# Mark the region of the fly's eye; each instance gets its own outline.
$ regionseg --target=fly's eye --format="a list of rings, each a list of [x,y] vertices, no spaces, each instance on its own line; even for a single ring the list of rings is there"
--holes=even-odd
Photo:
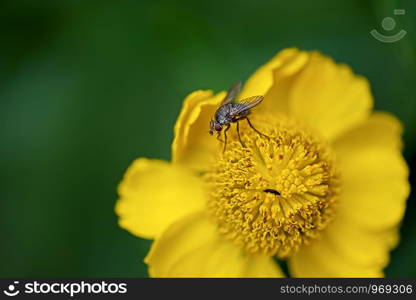
[[[221,131],[222,130],[222,126],[218,124],[216,124],[215,123],[214,128],[216,131]]]

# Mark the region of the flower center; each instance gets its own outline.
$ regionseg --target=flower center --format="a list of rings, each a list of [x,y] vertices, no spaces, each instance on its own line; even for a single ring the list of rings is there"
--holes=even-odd
[[[283,119],[274,124],[253,118],[253,125],[268,137],[258,134],[246,124],[240,124],[241,137],[246,148],[241,146],[234,128],[228,131],[227,149],[205,176],[209,188],[210,198],[208,202],[209,211],[222,233],[229,239],[233,240],[251,253],[259,252],[286,258],[295,253],[301,245],[317,237],[330,221],[333,215],[334,205],[339,188],[339,181],[334,165],[334,157],[329,148],[304,129],[292,121]]]

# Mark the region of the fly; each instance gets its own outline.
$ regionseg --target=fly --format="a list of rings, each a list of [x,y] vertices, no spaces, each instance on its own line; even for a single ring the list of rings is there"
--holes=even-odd
[[[232,123],[236,123],[238,137],[242,146],[245,147],[245,145],[242,141],[240,136],[239,121],[246,120],[251,128],[257,133],[268,138],[267,136],[256,129],[252,124],[248,117],[251,112],[250,109],[256,106],[262,102],[264,98],[263,96],[254,96],[243,99],[237,102],[235,101],[242,88],[241,82],[236,82],[228,91],[220,106],[216,111],[214,117],[210,122],[210,130],[209,132],[212,136],[214,132],[217,132],[217,139],[221,141],[220,136],[222,130],[225,126],[224,133],[224,146],[223,153],[226,150],[227,138],[226,134]]]

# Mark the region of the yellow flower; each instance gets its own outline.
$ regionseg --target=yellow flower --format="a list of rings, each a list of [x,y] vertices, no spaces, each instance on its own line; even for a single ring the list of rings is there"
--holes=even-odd
[[[174,130],[175,136],[172,145],[172,162],[139,158],[129,167],[119,187],[119,199],[116,206],[120,226],[141,238],[155,239],[145,260],[153,277],[276,277],[284,275],[273,258],[287,259],[290,276],[303,277],[380,277],[389,261],[389,252],[398,243],[398,226],[403,216],[409,191],[408,168],[401,154],[401,123],[386,113],[372,112],[373,100],[367,80],[354,74],[348,66],[334,63],[331,59],[316,52],[305,52],[294,49],[285,49],[254,73],[246,83],[239,98],[264,94],[265,100],[254,109],[250,118],[253,124],[270,139],[258,134],[241,120],[241,135],[246,148],[239,143],[234,126],[228,131],[227,151],[222,153],[222,144],[208,134],[209,122],[226,92],[215,94],[210,91],[196,91],[186,98]]]

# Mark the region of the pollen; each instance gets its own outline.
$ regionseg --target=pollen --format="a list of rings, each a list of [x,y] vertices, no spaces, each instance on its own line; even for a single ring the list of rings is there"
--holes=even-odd
[[[318,237],[333,217],[340,185],[335,159],[330,147],[306,129],[292,121],[281,118],[279,122],[274,123],[253,119],[259,130],[266,135],[261,135],[247,126],[241,126],[241,136],[245,147],[240,143],[236,134],[231,134],[228,139],[227,150],[218,159],[209,172],[204,175],[210,196],[207,204],[209,213],[224,237],[233,241],[251,253],[263,253],[281,258],[287,258],[294,254],[301,246]]]

